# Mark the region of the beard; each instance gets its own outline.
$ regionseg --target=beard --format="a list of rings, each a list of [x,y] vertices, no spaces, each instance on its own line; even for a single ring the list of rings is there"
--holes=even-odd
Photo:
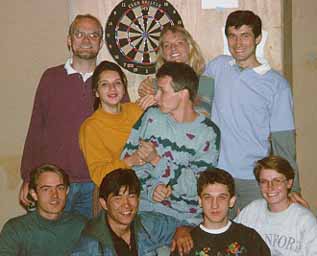
[[[81,59],[88,60],[96,59],[98,54],[98,52],[91,51],[75,50],[73,48],[73,56],[75,56]]]

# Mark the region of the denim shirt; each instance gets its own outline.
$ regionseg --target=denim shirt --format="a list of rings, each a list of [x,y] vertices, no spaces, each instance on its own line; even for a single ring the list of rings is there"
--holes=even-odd
[[[150,212],[140,212],[132,223],[134,225],[135,235],[138,251],[138,255],[143,256],[152,256],[156,255],[156,249],[165,245],[170,245],[174,234],[177,227],[188,224],[175,219],[175,218],[158,213]],[[115,256],[117,255],[114,248],[111,235],[107,225],[106,224],[106,213],[102,211],[99,217],[88,222],[81,236],[79,243],[74,248],[71,256]]]

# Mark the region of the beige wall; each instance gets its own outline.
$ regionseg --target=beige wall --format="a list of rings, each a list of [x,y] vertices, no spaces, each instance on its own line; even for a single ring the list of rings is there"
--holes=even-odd
[[[68,23],[68,8],[67,1],[31,0],[26,1],[12,0],[3,2],[0,11],[1,22],[0,29],[2,36],[0,43],[1,54],[0,79],[2,88],[0,96],[0,115],[2,119],[1,126],[0,149],[0,227],[11,216],[15,216],[23,212],[17,203],[17,196],[20,183],[19,168],[21,155],[32,108],[33,98],[38,81],[42,73],[47,67],[63,63],[68,54],[65,39]],[[317,124],[315,95],[317,95],[316,79],[317,70],[316,34],[308,30],[313,28],[316,22],[315,13],[317,13],[317,0],[293,0],[293,80],[297,134],[298,157],[304,196],[308,198],[315,211],[317,199],[315,195],[317,191],[315,184],[317,180],[317,173],[314,169],[314,155],[317,136],[314,129]],[[268,7],[264,0],[258,1],[251,0],[253,9],[260,3],[266,11]],[[264,22],[270,22],[265,15]],[[181,9],[181,5],[176,7]],[[277,68],[278,63],[274,63]]]
[[[299,164],[301,180],[304,195],[309,201],[315,213],[317,209],[317,171],[315,166],[317,163],[316,153],[317,137],[317,84],[317,39],[316,26],[317,20],[316,16],[317,10],[317,0],[307,0],[303,1],[297,0],[292,1],[293,7],[292,22],[293,30],[292,34],[293,40],[293,89],[295,104],[295,116],[297,132],[297,156]]]
[[[68,54],[65,37],[67,32],[68,20],[68,8],[67,1],[31,0],[26,1],[14,0],[2,1],[0,11],[1,20],[0,25],[1,36],[0,43],[1,59],[0,68],[1,72],[0,79],[1,90],[0,99],[1,132],[0,141],[0,228],[5,220],[11,216],[15,216],[23,212],[18,203],[17,195],[20,182],[19,165],[32,108],[34,94],[40,77],[42,73],[47,67],[59,64],[63,62]]]

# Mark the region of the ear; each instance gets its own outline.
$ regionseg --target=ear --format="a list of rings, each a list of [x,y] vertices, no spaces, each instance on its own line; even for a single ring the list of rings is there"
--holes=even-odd
[[[68,195],[69,191],[69,186],[68,188],[67,186],[66,195]]]
[[[293,179],[289,179],[288,181],[287,179],[287,188],[290,190],[292,188],[294,180]]]
[[[230,198],[229,203],[229,207],[232,208],[233,208],[236,202],[236,196],[232,196],[234,197]]]
[[[99,202],[100,204],[104,210],[108,210],[106,200],[103,198],[99,198]]]
[[[95,94],[96,98],[99,98],[100,97],[98,91],[99,90],[95,90]]]
[[[202,204],[200,196],[198,197],[199,201],[199,205],[202,209]]]
[[[104,40],[102,38],[100,41],[99,50],[103,47],[104,43]]]
[[[67,45],[69,50],[71,51],[71,43],[72,45],[71,41],[71,37],[69,36],[67,36]]]
[[[38,201],[38,199],[36,191],[33,189],[32,188],[29,192],[32,197],[34,200],[34,201]]]
[[[181,98],[185,100],[185,99],[189,99],[190,97],[189,98],[189,93],[188,89],[181,89],[183,90],[179,91],[179,93],[181,96]]]
[[[262,34],[260,34],[256,39],[256,45],[257,45],[261,42],[262,38]]]

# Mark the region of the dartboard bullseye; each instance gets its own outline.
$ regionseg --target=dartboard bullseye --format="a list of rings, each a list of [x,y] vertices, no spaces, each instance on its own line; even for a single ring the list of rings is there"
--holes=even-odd
[[[159,45],[159,38],[161,30],[167,25],[183,25],[181,18],[175,8],[166,0],[142,0],[138,1],[134,0],[126,0],[121,2],[114,8],[109,17],[105,29],[105,38],[108,49],[110,53],[117,63],[124,68],[134,73],[141,74],[148,74],[155,73],[155,66],[156,56]]]

